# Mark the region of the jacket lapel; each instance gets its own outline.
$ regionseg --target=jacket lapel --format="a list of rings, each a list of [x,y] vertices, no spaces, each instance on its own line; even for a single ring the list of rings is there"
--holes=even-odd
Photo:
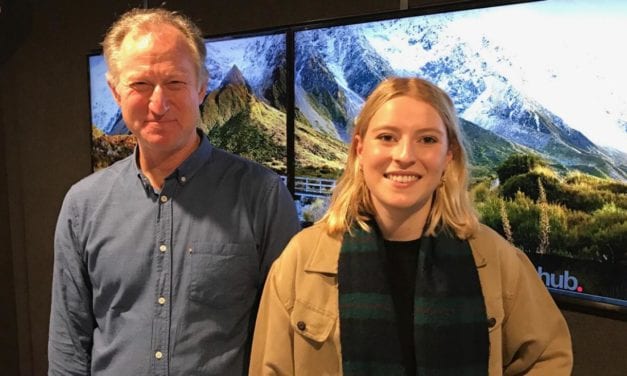
[[[305,272],[313,272],[336,275],[337,275],[339,254],[342,241],[342,236],[335,237],[323,236],[318,237],[318,242],[313,249],[312,254],[305,266]]]

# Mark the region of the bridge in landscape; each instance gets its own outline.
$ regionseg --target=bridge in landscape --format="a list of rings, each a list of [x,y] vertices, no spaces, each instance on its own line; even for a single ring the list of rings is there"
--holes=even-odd
[[[313,177],[297,176],[295,179],[295,195],[302,197],[329,197],[336,183],[336,179],[330,179]]]

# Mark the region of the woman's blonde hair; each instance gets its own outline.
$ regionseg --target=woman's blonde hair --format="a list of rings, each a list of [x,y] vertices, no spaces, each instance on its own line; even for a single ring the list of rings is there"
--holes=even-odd
[[[442,178],[442,183],[434,193],[432,204],[423,233],[427,235],[433,235],[440,230],[452,230],[460,239],[466,239],[472,236],[478,227],[478,218],[468,196],[468,178],[467,155],[461,135],[457,117],[452,100],[442,89],[424,79],[392,77],[381,82],[368,97],[360,114],[356,119],[346,167],[334,190],[328,211],[319,222],[323,223],[329,235],[340,235],[350,230],[356,224],[366,231],[370,230],[367,222],[375,213],[374,206],[359,165],[356,136],[363,139],[373,116],[385,103],[396,97],[407,96],[430,105],[438,112],[446,128],[449,147],[453,156]]]
[[[102,43],[104,56],[109,71],[106,76],[114,83],[117,84],[119,79],[119,72],[118,68],[119,58],[119,53],[123,40],[129,33],[141,31],[146,32],[159,29],[162,25],[170,25],[177,29],[182,33],[189,48],[192,53],[197,72],[197,76],[201,85],[207,82],[208,78],[208,71],[205,65],[206,53],[206,48],[202,34],[199,28],[194,24],[192,20],[182,14],[164,9],[160,8],[151,8],[147,9],[139,8],[135,8],[123,14],[108,30]]]

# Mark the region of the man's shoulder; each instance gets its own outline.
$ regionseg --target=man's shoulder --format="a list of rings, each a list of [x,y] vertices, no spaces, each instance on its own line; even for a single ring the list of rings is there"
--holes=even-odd
[[[114,183],[124,175],[128,174],[129,168],[132,168],[133,156],[129,156],[109,166],[93,172],[79,180],[71,186],[66,196],[88,196],[96,193],[104,189],[110,189]]]
[[[237,175],[237,177],[245,179],[249,178],[258,179],[265,179],[269,181],[274,181],[278,178],[278,174],[269,168],[257,162],[218,148],[213,147],[213,154],[212,163],[209,164],[209,167],[213,173],[217,172],[216,169],[222,172],[226,172]]]

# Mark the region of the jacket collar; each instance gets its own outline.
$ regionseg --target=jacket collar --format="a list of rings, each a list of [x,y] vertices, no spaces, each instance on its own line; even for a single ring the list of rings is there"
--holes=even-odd
[[[337,274],[339,254],[343,236],[333,237],[329,236],[321,225],[314,225],[312,230],[319,232],[319,236],[317,236],[317,242],[314,247],[312,253],[305,266],[305,272],[314,272],[326,274]],[[482,251],[481,239],[474,235],[469,241],[474,259],[477,268],[481,268],[487,266],[487,260]]]
[[[313,249],[312,253],[305,266],[305,272],[315,272],[327,274],[337,274],[339,254],[341,246],[342,236],[332,237],[327,234],[322,225],[317,224],[313,226],[312,230],[319,232],[317,237],[316,235],[317,242]]]

